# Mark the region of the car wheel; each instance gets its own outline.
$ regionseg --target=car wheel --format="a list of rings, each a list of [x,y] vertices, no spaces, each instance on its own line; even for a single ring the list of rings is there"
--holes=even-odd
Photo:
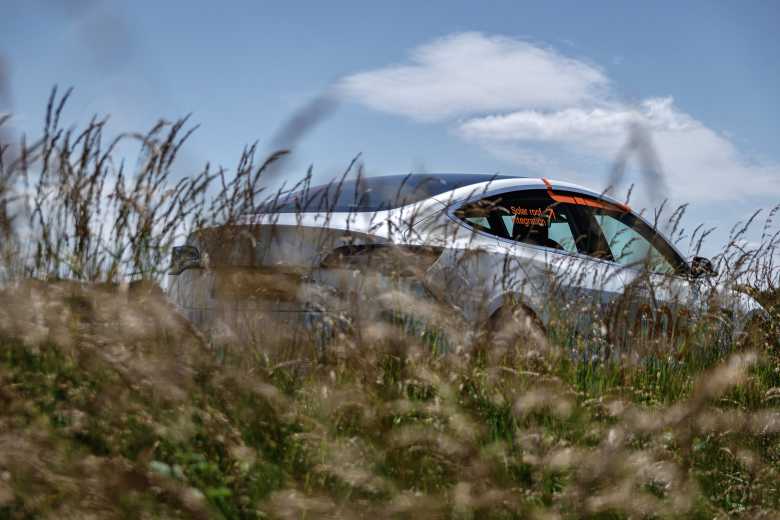
[[[540,352],[547,349],[548,345],[545,326],[535,313],[525,305],[511,302],[499,308],[489,319],[486,325],[486,346],[492,351],[512,351],[517,350],[527,352]]]

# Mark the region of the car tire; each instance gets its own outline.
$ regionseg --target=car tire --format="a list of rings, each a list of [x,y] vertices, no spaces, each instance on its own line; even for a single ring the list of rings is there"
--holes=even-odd
[[[548,345],[545,326],[533,310],[520,303],[508,302],[491,315],[486,324],[486,346],[492,351],[505,351],[540,352],[547,349]]]

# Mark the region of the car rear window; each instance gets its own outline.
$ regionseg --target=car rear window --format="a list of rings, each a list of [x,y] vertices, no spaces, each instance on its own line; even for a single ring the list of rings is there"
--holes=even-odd
[[[411,174],[389,176],[367,177],[324,185],[314,186],[288,193],[267,202],[259,210],[263,213],[322,212],[372,212],[390,209],[421,201],[439,194],[468,185],[494,180],[517,178],[508,176],[468,174],[454,174],[432,175]]]

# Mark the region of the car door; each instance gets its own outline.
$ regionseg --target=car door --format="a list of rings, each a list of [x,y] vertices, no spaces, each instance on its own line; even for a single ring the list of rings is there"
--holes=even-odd
[[[492,211],[476,201],[456,202],[435,217],[424,222],[415,229],[415,235],[423,238],[424,243],[441,248],[442,252],[436,262],[427,270],[424,282],[427,290],[438,300],[460,310],[467,321],[476,325],[484,322],[492,313],[491,303],[496,293],[497,279],[496,274],[500,269],[502,257],[496,235],[500,222],[491,215]],[[465,211],[458,211],[462,206]]]
[[[689,281],[687,265],[680,254],[651,226],[627,208],[608,205],[592,205],[580,207],[582,219],[588,222],[591,233],[598,236],[597,240],[602,242],[601,248],[606,250],[604,256],[619,269],[618,277],[622,286],[622,295],[611,303],[607,311],[610,339],[613,344],[626,346],[639,343],[649,347],[656,347],[663,343],[675,343],[685,336],[687,326],[691,317],[691,307],[696,294]]]
[[[497,247],[493,266],[495,291],[494,298],[504,295],[517,295],[545,323],[550,325],[554,322],[569,325],[580,334],[591,330],[593,318],[599,314],[598,309],[622,292],[615,265],[587,253],[592,249],[588,226],[583,224],[582,218],[575,204],[557,202],[543,189],[525,189],[492,194],[462,206],[453,214],[476,233],[493,236]]]

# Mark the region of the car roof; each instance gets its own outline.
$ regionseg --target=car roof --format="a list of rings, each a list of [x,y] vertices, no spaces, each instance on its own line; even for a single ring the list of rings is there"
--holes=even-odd
[[[454,203],[480,196],[488,196],[516,189],[539,189],[559,191],[585,195],[611,203],[621,207],[626,207],[623,203],[607,195],[574,183],[540,177],[522,177],[494,176],[494,178],[477,182],[466,184],[452,190],[438,194],[434,198],[444,203]]]
[[[335,180],[328,184],[313,186],[305,185],[300,189],[281,194],[277,197],[269,199],[261,208],[261,212],[279,213],[296,212],[372,212],[394,208],[429,199],[439,194],[453,191],[465,186],[482,183],[489,183],[498,180],[518,180],[520,177],[492,174],[460,174],[456,173],[438,174],[427,174],[417,174],[374,176]]]
[[[394,175],[359,177],[354,179],[339,179],[327,184],[312,186],[304,185],[303,189],[288,192],[271,199],[261,206],[259,213],[317,212],[340,213],[373,212],[395,208],[431,199],[447,204],[460,202],[476,196],[489,195],[517,189],[551,189],[583,194],[621,205],[617,200],[579,185],[563,181],[499,174],[439,173],[411,173],[404,175]]]
[[[460,187],[483,182],[487,182],[495,180],[505,180],[527,178],[524,176],[510,175],[494,173],[490,174],[480,173],[411,173],[404,175],[392,175],[373,177],[372,178],[398,179],[400,181],[406,179],[423,181],[427,179],[436,180],[449,185],[453,186],[453,189]]]

